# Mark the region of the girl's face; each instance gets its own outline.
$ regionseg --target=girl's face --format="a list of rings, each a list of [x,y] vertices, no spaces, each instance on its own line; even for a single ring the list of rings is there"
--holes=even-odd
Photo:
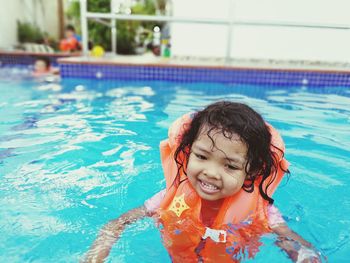
[[[247,146],[241,141],[239,136],[234,133],[231,139],[229,139],[224,136],[221,131],[211,131],[210,135],[213,141],[208,137],[207,133],[208,129],[203,128],[200,134],[194,142],[192,146],[187,168],[187,174],[189,181],[200,197],[205,200],[214,201],[236,194],[241,188],[247,175],[245,170],[247,151]],[[213,142],[214,141],[215,145],[213,148]]]

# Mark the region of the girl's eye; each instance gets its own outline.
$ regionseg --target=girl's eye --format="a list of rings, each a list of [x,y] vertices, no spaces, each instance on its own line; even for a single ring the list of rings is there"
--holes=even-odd
[[[199,154],[195,154],[196,157],[201,160],[206,160],[206,157],[203,155]]]
[[[238,168],[232,165],[228,164],[227,163],[226,167],[231,170],[237,170]]]

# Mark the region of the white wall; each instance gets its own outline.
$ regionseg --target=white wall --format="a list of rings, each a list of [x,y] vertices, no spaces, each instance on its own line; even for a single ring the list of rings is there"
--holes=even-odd
[[[225,56],[226,51],[225,50],[227,42],[226,37],[228,31],[226,26],[218,25],[196,24],[174,23],[171,26],[172,55],[207,56],[221,57]],[[173,0],[173,16],[178,17],[208,18],[213,19],[218,19],[227,18],[229,15],[229,7],[230,0]]]
[[[42,0],[43,5],[42,7],[38,5],[37,4],[36,12],[37,16],[37,22],[40,28],[51,36],[58,38],[59,36],[59,20],[58,7],[57,0]],[[28,1],[32,1],[34,0],[30,0]]]
[[[17,43],[17,27],[16,20],[21,16],[18,10],[21,10],[20,5],[20,0],[11,0],[13,1],[0,0],[0,5],[2,6],[0,9],[0,49],[6,49]]]
[[[319,29],[284,27],[250,26],[235,26],[232,33],[231,52],[231,57],[240,58],[302,59],[311,60],[350,61],[350,30]],[[350,0],[233,0],[233,19],[237,20],[309,23],[334,24],[350,25]],[[173,23],[172,28],[172,55],[180,55],[214,57],[224,57],[226,53],[227,39],[227,26],[209,26],[200,24],[187,24]],[[230,0],[173,0],[174,16],[189,17],[193,13],[195,17],[206,18],[219,18],[224,19],[229,17]]]
[[[57,6],[57,1],[51,0],[13,0],[9,1],[5,0],[0,0],[0,5],[2,6],[0,9],[0,49],[10,49],[13,45],[17,44],[17,20],[20,20],[22,22],[29,22],[37,24],[41,30],[48,32],[50,36],[57,38],[59,33],[59,26]]]

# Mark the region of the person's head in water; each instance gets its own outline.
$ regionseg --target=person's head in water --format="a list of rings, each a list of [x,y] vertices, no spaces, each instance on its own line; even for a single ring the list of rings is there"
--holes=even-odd
[[[42,73],[46,73],[50,71],[51,63],[49,58],[47,57],[37,57],[34,64],[34,72],[39,74]]]
[[[275,168],[274,156],[271,150],[271,135],[261,115],[248,106],[244,104],[226,101],[221,101],[208,106],[204,109],[195,113],[190,125],[183,135],[180,144],[175,153],[175,160],[178,165],[178,176],[182,170],[186,174],[189,181],[201,198],[210,201],[215,201],[235,194],[242,188],[248,192],[254,191],[254,182],[258,177],[262,177],[262,181],[259,186],[260,194],[267,200],[272,203],[273,199],[267,195],[267,189],[263,189],[262,184]]]

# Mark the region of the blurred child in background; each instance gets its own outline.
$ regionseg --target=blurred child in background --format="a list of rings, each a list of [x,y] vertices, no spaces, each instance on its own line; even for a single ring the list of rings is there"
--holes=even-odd
[[[75,29],[72,25],[67,25],[65,29],[65,38],[60,41],[60,50],[64,52],[74,52],[81,51],[81,40],[80,36],[76,34]]]

